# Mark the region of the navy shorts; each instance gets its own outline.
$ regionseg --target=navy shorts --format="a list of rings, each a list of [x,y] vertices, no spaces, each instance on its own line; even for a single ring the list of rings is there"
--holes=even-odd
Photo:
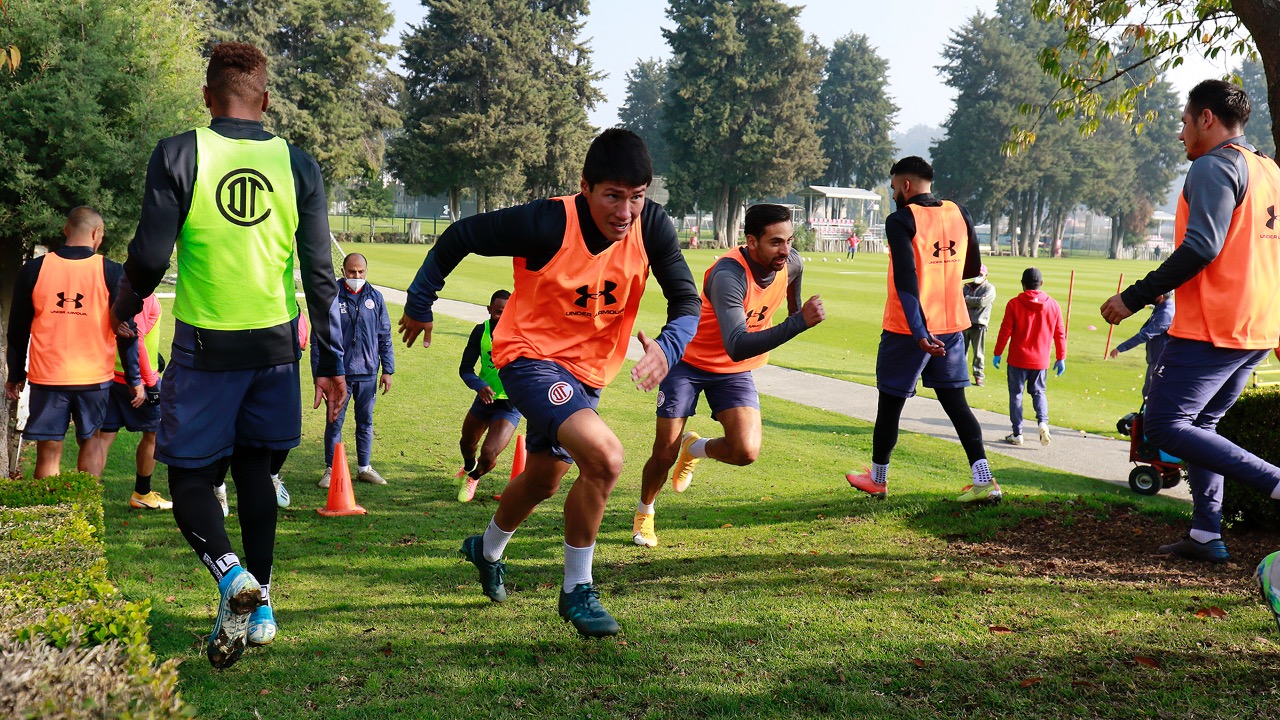
[[[161,423],[157,438],[156,459],[169,465],[187,468],[203,467],[232,454],[236,444],[280,450],[292,449],[300,444],[301,426],[301,399],[299,366],[297,362],[262,368],[226,371],[199,370],[189,366],[191,354],[174,346],[161,388]]]
[[[131,405],[133,398],[132,388],[123,383],[113,382],[109,394],[105,417],[101,427],[102,432],[117,432],[122,428],[132,432],[157,432],[160,426],[161,414],[159,405],[152,405],[146,402],[136,408]]]
[[[660,384],[657,396],[657,417],[662,418],[685,418],[695,415],[699,395],[704,393],[713,419],[723,410],[739,407],[760,408],[758,394],[751,371],[744,371],[724,374],[705,371],[681,361],[671,370]]]
[[[546,452],[567,463],[574,462],[569,454],[557,441],[558,429],[567,418],[582,409],[596,410],[602,390],[586,386],[566,369],[552,361],[531,359],[521,357],[499,369],[499,376],[510,401],[527,420],[527,451],[532,452]]]
[[[26,441],[63,441],[70,424],[74,420],[77,439],[85,440],[93,436],[103,423],[106,413],[110,387],[115,382],[107,381],[97,388],[68,390],[55,386],[30,384],[29,415],[22,435]]]
[[[509,399],[496,399],[490,404],[482,403],[477,397],[467,413],[484,423],[489,424],[495,421],[504,420],[515,426],[519,425],[522,416]]]
[[[962,388],[970,385],[966,356],[964,333],[959,332],[935,335],[936,339],[944,344],[946,355],[935,358],[919,348],[917,341],[910,335],[882,331],[876,366],[877,387],[880,391],[893,396],[908,398],[915,395],[917,383],[922,380],[925,387],[937,389]]]

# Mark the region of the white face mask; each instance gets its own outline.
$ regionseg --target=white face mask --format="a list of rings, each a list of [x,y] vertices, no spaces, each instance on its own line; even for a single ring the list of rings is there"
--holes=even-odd
[[[352,278],[345,278],[344,280],[348,288],[353,292],[359,292],[366,282],[366,279]]]

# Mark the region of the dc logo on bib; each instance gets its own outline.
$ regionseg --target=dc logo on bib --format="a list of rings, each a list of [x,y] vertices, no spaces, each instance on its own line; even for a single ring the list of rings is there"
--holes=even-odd
[[[661,408],[665,403],[665,397],[664,393],[660,390],[657,394],[657,407]]]
[[[555,383],[549,388],[548,395],[549,401],[554,405],[559,406],[564,404],[570,400],[573,396],[573,389],[568,383],[561,381]]]
[[[217,187],[215,198],[218,209],[224,218],[238,226],[249,227],[259,224],[270,216],[271,210],[267,205],[265,194],[274,192],[272,185],[265,175],[251,168],[239,168],[228,173],[221,179]]]

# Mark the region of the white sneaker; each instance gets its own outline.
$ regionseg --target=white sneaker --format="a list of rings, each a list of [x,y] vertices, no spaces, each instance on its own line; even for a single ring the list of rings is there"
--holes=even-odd
[[[1052,441],[1052,439],[1048,424],[1039,425],[1039,435],[1040,443],[1045,446],[1049,445]]]
[[[1023,444],[1023,439],[1022,435],[1016,435],[1012,433],[1004,438],[1004,440],[1006,443],[1019,446]]]
[[[332,468],[326,468],[321,478],[317,483],[317,487],[326,489],[330,487]]]
[[[225,518],[229,516],[229,507],[228,503],[225,483],[214,487],[214,493],[221,507],[222,513]]]
[[[288,508],[291,502],[291,498],[288,490],[283,484],[279,474],[270,476],[275,490],[277,504],[280,509]]]

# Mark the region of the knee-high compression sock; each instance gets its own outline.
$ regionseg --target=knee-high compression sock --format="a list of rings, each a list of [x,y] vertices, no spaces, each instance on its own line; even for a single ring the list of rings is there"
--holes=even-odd
[[[963,388],[935,389],[939,401],[954,427],[971,465],[980,459],[986,459],[985,448],[983,444],[981,427],[966,400]]]
[[[222,459],[206,466],[194,468],[169,467],[169,487],[175,519],[180,530],[192,548],[211,573],[216,581],[220,581],[231,568],[240,565],[240,561],[233,551],[226,533],[221,508],[213,492],[214,486],[222,481],[228,466],[227,459]]]
[[[271,451],[271,457],[270,472],[271,476],[278,476],[291,451],[287,450],[275,450]]]
[[[879,396],[877,414],[873,434],[873,445],[872,462],[879,465],[887,465],[897,441],[899,433],[899,422],[906,398],[899,397],[881,392]]]
[[[242,542],[246,568],[262,586],[269,584],[271,577],[278,507],[276,501],[274,487],[270,479],[271,449],[236,445],[230,464],[231,474],[236,486],[238,512],[240,519]]]

